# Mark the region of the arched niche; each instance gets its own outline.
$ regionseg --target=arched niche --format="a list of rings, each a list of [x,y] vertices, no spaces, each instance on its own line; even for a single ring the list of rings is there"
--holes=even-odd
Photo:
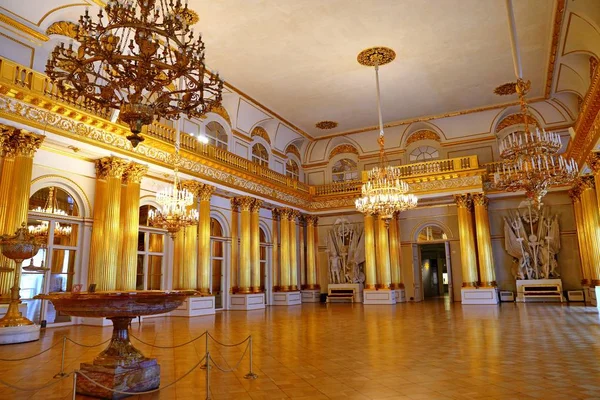
[[[448,241],[454,237],[450,229],[445,225],[437,221],[427,221],[417,226],[413,231],[412,236],[414,243],[432,243]]]
[[[30,189],[30,198],[36,193],[45,188],[55,187],[69,194],[73,199],[78,209],[79,216],[85,218],[91,218],[92,214],[92,209],[91,204],[87,196],[81,187],[74,181],[68,178],[55,175],[45,175],[37,178],[32,181]]]

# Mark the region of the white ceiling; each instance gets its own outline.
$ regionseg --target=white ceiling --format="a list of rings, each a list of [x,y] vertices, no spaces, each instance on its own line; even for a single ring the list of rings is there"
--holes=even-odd
[[[190,6],[201,17],[195,31],[201,31],[206,45],[207,65],[214,70],[218,70],[229,83],[314,137],[377,125],[374,70],[357,64],[356,56],[363,49],[374,46],[387,46],[397,51],[396,61],[380,69],[384,122],[390,122],[499,104],[512,100],[494,95],[492,90],[500,84],[515,80],[512,63],[505,0],[217,0],[190,0]],[[543,96],[550,47],[554,1],[544,0],[515,1],[515,14],[525,77],[532,80],[532,97]],[[75,1],[63,0],[34,0],[24,1],[0,0],[2,7],[35,23],[49,10]],[[60,18],[44,21],[42,27],[58,19],[77,19],[83,7],[73,7],[59,11]],[[328,131],[317,130],[313,125],[320,120],[338,120],[339,128]]]

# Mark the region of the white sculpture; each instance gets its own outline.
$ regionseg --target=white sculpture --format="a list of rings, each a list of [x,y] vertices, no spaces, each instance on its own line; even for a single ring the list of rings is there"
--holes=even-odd
[[[333,226],[329,231],[326,240],[330,271],[329,275],[330,283],[363,283],[365,279],[364,273],[360,269],[360,264],[364,263],[364,251],[360,250],[365,247],[362,242],[363,238],[363,229],[360,225],[350,223],[345,219],[337,219]]]
[[[514,277],[519,280],[534,279],[550,279],[559,277],[557,255],[560,250],[560,233],[557,215],[550,216],[548,208],[538,211],[529,206],[526,212],[520,213],[518,209],[510,216],[504,218],[505,247],[507,252],[514,257],[515,265],[512,270]]]

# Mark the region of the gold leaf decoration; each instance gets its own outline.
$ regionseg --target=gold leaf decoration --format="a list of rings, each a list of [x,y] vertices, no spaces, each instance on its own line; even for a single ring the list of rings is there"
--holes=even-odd
[[[495,132],[497,133],[508,127],[513,125],[524,124],[523,114],[511,114],[500,121],[496,127]],[[527,115],[527,124],[541,128],[537,120],[531,115]]]
[[[316,128],[323,130],[327,130],[336,128],[338,126],[338,122],[334,121],[326,120],[318,122],[315,125]]]
[[[259,126],[258,126],[254,128],[251,133],[251,137],[258,136],[264,139],[270,145],[271,145],[271,141],[269,136],[265,129]]]
[[[426,140],[434,140],[438,142],[442,141],[441,140],[440,136],[436,133],[430,130],[420,130],[416,132],[415,132],[409,136],[406,142],[407,146],[417,141]]]
[[[79,29],[78,24],[68,21],[58,21],[53,23],[47,28],[46,33],[48,35],[53,35],[53,34],[65,36],[72,38],[75,38]]]
[[[389,63],[393,61],[396,57],[396,53],[392,49],[385,47],[374,47],[363,50],[359,53],[357,57],[357,61],[362,65],[367,66],[381,66]]]
[[[343,145],[339,145],[332,150],[329,156],[329,160],[330,159],[339,154],[348,153],[350,153],[358,155],[359,153],[357,149],[353,146],[349,144],[341,144]]]
[[[298,149],[295,145],[291,144],[290,145],[289,144],[285,150],[285,153],[288,154],[290,153],[296,155],[298,158],[298,160],[302,160],[300,153]]]
[[[499,86],[494,89],[494,93],[501,96],[508,95],[516,94],[517,90],[516,89],[517,83],[515,82],[509,82],[511,83],[506,83]]]
[[[211,112],[216,114],[220,116],[227,121],[227,122],[231,127],[231,122],[230,117],[228,113],[225,108],[221,105],[217,105],[219,106],[213,106],[210,111]]]

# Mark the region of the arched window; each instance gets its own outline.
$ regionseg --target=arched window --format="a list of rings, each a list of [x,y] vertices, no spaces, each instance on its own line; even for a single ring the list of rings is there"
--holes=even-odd
[[[332,182],[341,182],[346,181],[357,180],[358,178],[357,164],[353,160],[346,158],[338,160],[333,166],[332,169]]]
[[[418,239],[419,242],[421,242],[447,240],[447,236],[445,232],[441,228],[437,226],[426,226],[419,232]]]
[[[225,251],[224,253],[225,239],[223,236],[223,230],[221,225],[217,219],[210,217],[211,250],[212,282],[211,287],[212,293],[215,297],[215,309],[223,308],[223,275],[225,263]]]
[[[297,163],[292,159],[288,159],[287,163],[286,164],[286,176],[296,180],[299,180],[299,167]]]
[[[46,187],[37,191],[30,197],[29,204],[29,211],[39,212],[49,214],[68,216],[79,216],[79,211],[76,203],[71,195],[64,190],[58,187]]]
[[[162,289],[163,283],[163,269],[165,257],[165,235],[164,231],[154,228],[149,227],[148,216],[150,210],[157,210],[153,205],[142,205],[139,209],[139,220],[137,266],[136,290],[158,290]]]
[[[227,150],[228,148],[228,137],[225,129],[222,125],[215,121],[211,121],[206,125],[205,130],[206,135],[208,138],[208,143],[219,148]]]
[[[409,156],[409,162],[418,162],[427,161],[439,158],[439,154],[438,150],[430,146],[420,146],[412,151]]]
[[[253,162],[261,165],[261,166],[268,167],[269,163],[269,155],[267,150],[263,144],[259,143],[255,143],[252,147],[252,160]]]

